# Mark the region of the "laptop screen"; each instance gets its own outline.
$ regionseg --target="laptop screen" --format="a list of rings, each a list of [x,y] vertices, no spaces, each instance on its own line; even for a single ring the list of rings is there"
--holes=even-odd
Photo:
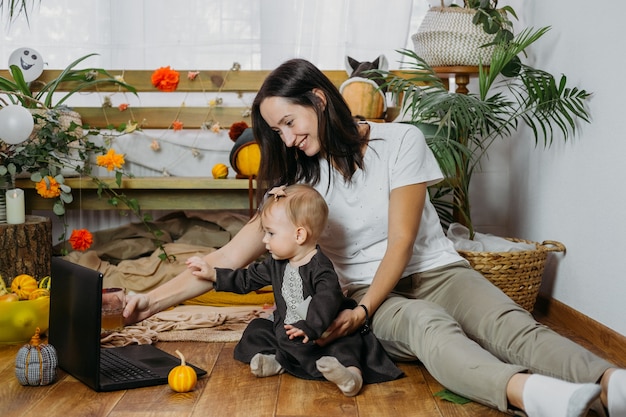
[[[99,382],[100,337],[101,325],[101,308],[103,276],[100,272],[57,258],[53,257],[52,262],[52,280],[50,300],[50,314],[48,336],[50,344],[54,346],[57,352],[60,367],[93,389],[97,389]]]

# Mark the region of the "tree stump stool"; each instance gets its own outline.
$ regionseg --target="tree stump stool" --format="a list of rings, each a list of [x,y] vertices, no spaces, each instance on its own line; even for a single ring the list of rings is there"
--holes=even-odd
[[[50,219],[46,217],[27,215],[23,224],[0,224],[0,273],[8,288],[16,275],[27,274],[32,276],[38,281],[45,277],[50,275],[51,267],[52,237],[52,224]]]

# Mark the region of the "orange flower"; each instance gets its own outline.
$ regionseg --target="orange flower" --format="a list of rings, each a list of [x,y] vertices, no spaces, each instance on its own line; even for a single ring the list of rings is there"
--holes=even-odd
[[[98,156],[96,161],[98,166],[106,167],[108,171],[112,171],[115,169],[120,169],[125,162],[124,155],[116,153],[114,149],[110,148],[107,154]]]
[[[129,104],[127,103],[123,103],[118,106],[119,111],[122,111],[120,112],[127,110],[127,109],[129,106]]]
[[[183,124],[180,120],[176,120],[172,122],[172,127],[174,131],[178,131],[183,129]]]
[[[162,67],[154,71],[151,77],[152,85],[162,91],[171,92],[176,90],[179,82],[179,73],[168,66],[166,67]]]
[[[74,229],[69,240],[71,245],[74,250],[83,251],[89,249],[93,242],[93,235],[86,229]]]
[[[38,194],[44,198],[55,198],[60,196],[61,192],[60,185],[54,178],[50,176],[46,176],[36,184],[36,190]]]

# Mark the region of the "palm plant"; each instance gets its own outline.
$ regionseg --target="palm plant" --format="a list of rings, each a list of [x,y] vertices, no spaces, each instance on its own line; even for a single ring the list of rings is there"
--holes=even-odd
[[[9,24],[16,18],[22,13],[28,22],[29,19],[29,12],[34,6],[35,1],[25,0],[0,0],[0,14],[3,15],[6,13]]]
[[[380,73],[386,80],[387,89],[403,99],[404,117],[422,129],[447,179],[440,187],[431,190],[431,197],[436,206],[445,228],[452,220],[468,226],[472,239],[474,232],[470,208],[470,183],[472,176],[481,163],[491,145],[497,140],[509,136],[522,125],[529,127],[536,144],[542,143],[544,147],[550,147],[556,134],[560,133],[565,141],[576,133],[578,120],[589,122],[587,103],[590,94],[582,89],[568,87],[566,75],[562,75],[558,81],[549,73],[523,63],[519,58],[527,48],[543,36],[550,28],[546,27],[538,29],[525,29],[509,41],[503,40],[497,43],[488,67],[478,66],[478,93],[463,94],[451,92],[427,63],[410,50],[398,51],[409,59],[406,70],[401,70],[400,74]]]

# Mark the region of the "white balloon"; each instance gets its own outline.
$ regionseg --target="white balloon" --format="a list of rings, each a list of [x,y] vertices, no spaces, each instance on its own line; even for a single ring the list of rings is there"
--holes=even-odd
[[[24,107],[17,105],[11,105],[0,109],[0,140],[1,140],[9,144],[18,144],[28,139],[32,132],[34,127],[34,122],[32,114]]]
[[[23,47],[16,50],[10,55],[8,62],[9,66],[14,65],[18,66],[22,71],[25,82],[30,82],[36,80],[42,73],[44,64],[43,57],[35,50],[31,48],[27,48]]]

